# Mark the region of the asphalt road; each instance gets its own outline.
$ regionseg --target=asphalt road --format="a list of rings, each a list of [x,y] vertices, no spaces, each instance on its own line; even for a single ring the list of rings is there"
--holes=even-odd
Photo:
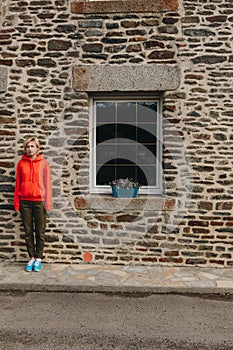
[[[233,350],[233,296],[227,296],[220,298],[213,296],[155,295],[127,295],[75,293],[0,293],[0,350],[39,350],[52,349],[56,350],[91,349],[119,349],[190,350]]]

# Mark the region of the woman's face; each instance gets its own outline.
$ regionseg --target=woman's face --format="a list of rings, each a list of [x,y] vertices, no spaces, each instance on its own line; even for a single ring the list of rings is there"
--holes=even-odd
[[[30,141],[32,142],[27,143],[26,148],[25,148],[27,156],[33,159],[35,159],[39,150],[36,145],[34,141]]]

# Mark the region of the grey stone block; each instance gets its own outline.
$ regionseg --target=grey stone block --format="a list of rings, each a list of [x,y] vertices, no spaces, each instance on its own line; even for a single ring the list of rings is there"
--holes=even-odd
[[[146,65],[141,65],[130,66],[108,65],[101,66],[99,65],[82,65],[73,68],[73,88],[77,91],[95,92],[124,91],[158,91],[173,90],[179,87],[180,81],[180,71],[178,65],[158,64],[152,64]]]
[[[7,81],[8,73],[8,69],[5,67],[0,66],[0,92],[5,92],[7,89]]]

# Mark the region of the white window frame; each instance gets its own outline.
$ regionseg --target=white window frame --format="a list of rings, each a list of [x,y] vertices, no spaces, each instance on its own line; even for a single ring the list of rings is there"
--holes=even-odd
[[[142,186],[140,189],[139,194],[154,195],[161,195],[163,192],[163,184],[162,177],[163,179],[162,158],[162,119],[162,100],[161,96],[154,94],[139,94],[135,93],[123,94],[120,93],[116,94],[97,94],[90,97],[90,163],[90,194],[110,194],[111,190],[110,186],[96,185],[96,131],[96,102],[101,101],[113,101],[122,102],[128,101],[132,102],[145,101],[149,101],[158,102],[159,117],[157,122],[158,127],[157,136],[159,142],[157,142],[157,152],[156,165],[157,169],[156,174],[156,180],[157,186]]]

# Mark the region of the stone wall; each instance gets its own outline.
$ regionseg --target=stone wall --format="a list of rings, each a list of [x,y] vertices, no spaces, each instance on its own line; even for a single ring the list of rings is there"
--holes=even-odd
[[[92,263],[233,266],[233,218],[233,139],[232,135],[233,59],[233,5],[230,0],[195,1],[158,1],[153,9],[151,0],[135,1],[137,11],[131,12],[132,1],[82,2],[71,2],[67,0],[21,1],[6,0],[2,2],[0,14],[0,106],[0,155],[0,259],[14,259],[19,261],[27,259],[20,217],[12,209],[15,174],[15,166],[22,153],[22,141],[26,135],[37,134],[42,141],[44,155],[49,161],[52,167],[54,206],[49,214],[45,253],[46,262],[83,263],[86,252],[90,252]],[[93,195],[89,193],[90,118],[89,113],[89,91],[80,91],[74,80],[75,68],[86,65],[90,67],[109,66],[129,67],[145,65],[179,67],[179,87],[174,90],[158,91],[163,98],[163,145],[164,195],[160,197],[147,195],[132,200],[124,199],[115,199],[110,196]],[[120,6],[116,12],[117,2]]]

